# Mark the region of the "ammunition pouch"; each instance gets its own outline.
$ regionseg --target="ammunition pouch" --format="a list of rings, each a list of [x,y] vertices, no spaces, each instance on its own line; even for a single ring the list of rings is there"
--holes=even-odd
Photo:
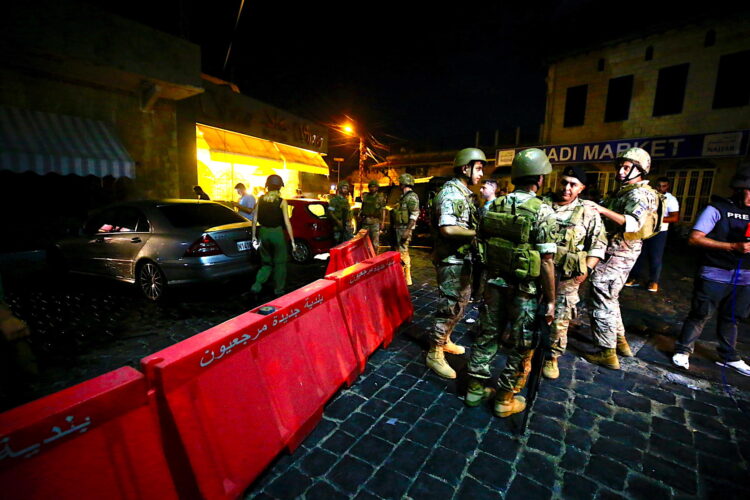
[[[487,237],[494,237],[499,236],[513,243],[523,244],[529,242],[532,224],[531,220],[527,217],[498,212],[487,212],[482,219],[482,234]]]
[[[586,261],[588,254],[584,251],[571,251],[566,247],[558,245],[554,260],[556,268],[561,271],[562,276],[566,278],[582,275],[587,272],[587,266]]]

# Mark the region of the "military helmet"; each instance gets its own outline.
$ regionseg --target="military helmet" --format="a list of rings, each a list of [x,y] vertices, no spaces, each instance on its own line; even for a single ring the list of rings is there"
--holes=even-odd
[[[345,187],[349,188],[350,186],[349,182],[345,180],[344,181],[340,181],[337,186],[337,190],[342,189],[340,188]]]
[[[455,157],[453,165],[454,169],[456,168],[465,166],[474,161],[481,161],[483,165],[486,165],[487,161],[486,157],[483,151],[479,149],[475,148],[466,148],[459,151]]]
[[[379,183],[377,180],[373,179],[368,182],[368,187],[379,187]]]
[[[280,176],[276,174],[271,174],[267,179],[265,184],[266,188],[273,189],[277,190],[284,186],[284,181]]]
[[[511,179],[516,179],[521,177],[545,175],[552,173],[552,166],[545,152],[537,148],[530,148],[516,153],[512,162],[511,171]]]
[[[651,159],[649,154],[641,148],[636,147],[632,147],[619,154],[616,160],[616,164],[619,165],[625,161],[628,160],[632,162],[645,174],[649,174],[651,163]]]
[[[415,182],[413,176],[407,173],[406,173],[399,175],[399,185],[403,187],[404,186],[414,186]]]

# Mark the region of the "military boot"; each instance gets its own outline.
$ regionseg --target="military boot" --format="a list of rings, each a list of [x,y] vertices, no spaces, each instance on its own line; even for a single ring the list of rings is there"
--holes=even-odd
[[[611,369],[616,370],[620,370],[620,364],[615,349],[603,349],[594,354],[587,353],[583,353],[584,358],[591,363],[596,364]]]
[[[470,376],[468,383],[467,392],[465,399],[465,404],[470,407],[475,407],[492,398],[495,394],[495,390],[491,388],[485,387],[482,380]]]
[[[550,379],[557,379],[559,376],[559,370],[557,360],[556,358],[554,358],[545,361],[543,367],[542,373],[545,378]]]
[[[634,355],[624,335],[617,337],[616,349],[617,353],[624,357],[633,357]]]
[[[443,347],[443,351],[450,354],[457,355],[463,355],[465,352],[465,347],[454,343],[452,341],[449,337]]]
[[[507,392],[498,393],[496,397],[493,411],[494,415],[501,418],[505,418],[514,414],[522,412],[526,407],[526,402],[524,396],[515,396],[511,390]]]
[[[411,286],[413,283],[412,284],[411,270],[410,272],[411,265],[406,265],[408,266],[404,266],[404,270],[405,278],[407,286]]]
[[[441,377],[449,379],[456,379],[456,373],[445,360],[445,356],[442,347],[433,344],[427,354],[426,361],[426,365]]]

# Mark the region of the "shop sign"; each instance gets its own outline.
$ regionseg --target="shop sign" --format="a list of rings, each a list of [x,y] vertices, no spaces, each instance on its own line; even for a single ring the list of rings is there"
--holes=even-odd
[[[747,154],[750,130],[743,130],[727,133],[705,134],[694,134],[675,136],[631,139],[566,145],[536,146],[545,151],[551,162],[561,164],[568,163],[609,162],[616,158],[619,154],[632,147],[639,147],[646,150],[655,159],[680,159],[710,157],[720,157],[743,156]],[[498,150],[498,166],[504,165],[500,160],[506,161],[509,154],[512,161],[512,156],[516,150]]]

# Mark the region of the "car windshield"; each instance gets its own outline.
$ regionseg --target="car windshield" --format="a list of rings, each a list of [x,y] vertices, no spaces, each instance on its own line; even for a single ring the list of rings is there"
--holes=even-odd
[[[230,209],[218,204],[181,204],[177,205],[172,205],[158,206],[159,210],[163,213],[172,225],[176,228],[198,227],[199,226],[210,227],[236,223],[247,222],[247,219],[240,216]]]

